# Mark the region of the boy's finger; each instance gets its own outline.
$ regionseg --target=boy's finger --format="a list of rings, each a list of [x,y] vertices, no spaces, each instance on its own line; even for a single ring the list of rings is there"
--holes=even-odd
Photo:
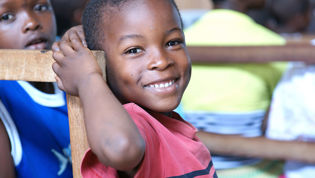
[[[74,52],[71,42],[67,41],[60,41],[60,46],[59,44],[60,49],[64,56],[66,56],[70,55]]]
[[[69,30],[65,32],[60,41],[69,41]]]
[[[77,32],[78,35],[81,40],[82,43],[84,47],[87,47],[87,43],[86,42],[84,33],[82,31],[78,31],[80,32]]]
[[[70,37],[70,39],[73,49],[77,51],[83,48],[85,46],[81,43],[83,42],[81,41],[79,36],[77,32],[72,32],[69,37]]]
[[[52,51],[55,52],[60,51],[59,44],[59,42],[54,42],[52,47]]]
[[[55,76],[56,81],[58,88],[64,91],[65,91],[63,84],[61,80],[58,76]]]
[[[55,75],[59,75],[59,73],[60,65],[56,62],[55,61],[52,65],[52,67],[53,71],[57,74]]]
[[[78,31],[79,33],[79,31],[83,33],[83,29],[82,25],[78,25],[78,26],[71,27],[70,29],[65,32],[60,41],[70,41],[69,35],[70,33]],[[84,35],[83,36],[84,38]]]
[[[59,64],[61,64],[63,59],[64,59],[64,55],[59,51],[55,52],[53,52],[52,56],[55,61]]]
[[[76,26],[78,37],[79,35],[80,40],[81,40],[84,47],[87,47],[87,43],[86,42],[84,33],[83,28],[83,26],[81,25],[77,26]]]
[[[84,40],[83,39],[82,44],[85,45],[83,46],[87,48],[88,46],[86,41]]]
[[[55,73],[56,73],[55,80],[56,78],[56,82],[58,86],[61,90],[64,90],[64,88],[63,84],[61,80],[58,76],[60,75],[60,68],[59,64],[55,62],[54,64],[53,62],[52,68]]]

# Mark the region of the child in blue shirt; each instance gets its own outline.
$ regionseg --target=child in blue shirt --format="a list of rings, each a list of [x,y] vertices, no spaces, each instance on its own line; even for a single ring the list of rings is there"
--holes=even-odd
[[[72,177],[72,170],[70,154],[70,144],[66,103],[64,94],[54,83],[15,81],[0,81],[0,168],[0,177],[11,178],[16,177],[35,178],[39,178],[43,177],[48,178],[62,177],[63,178]],[[41,50],[50,49],[52,44],[55,40],[56,34],[56,24],[54,14],[49,0],[2,0],[0,4],[0,49],[22,49]]]

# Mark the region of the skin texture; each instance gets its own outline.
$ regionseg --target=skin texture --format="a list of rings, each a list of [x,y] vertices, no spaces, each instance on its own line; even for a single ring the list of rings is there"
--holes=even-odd
[[[104,39],[101,45],[106,54],[108,82],[103,81],[100,70],[92,54],[82,43],[78,33],[74,30],[66,33],[62,41],[54,44],[53,49],[53,56],[56,61],[52,66],[57,76],[58,86],[70,94],[80,96],[83,107],[88,140],[92,150],[103,164],[124,172],[132,176],[143,157],[145,148],[144,140],[133,122],[122,106],[123,103],[134,102],[151,112],[160,112],[166,114],[176,108],[189,81],[191,66],[184,41],[179,14],[169,1],[145,0],[138,0],[123,4],[110,18],[103,19],[102,24]],[[169,83],[171,84],[164,88],[153,88],[155,84],[159,85]]]
[[[45,0],[0,0],[0,49],[50,49],[51,46],[55,39],[56,29],[55,21],[53,12],[49,1]],[[1,124],[0,131],[0,141],[1,139],[0,148],[1,152],[0,167],[0,177],[12,178],[16,176],[11,172],[14,172],[14,166],[11,155],[10,144],[7,134],[3,126]],[[53,89],[51,84],[47,83],[31,83],[36,87],[42,91],[50,93]]]

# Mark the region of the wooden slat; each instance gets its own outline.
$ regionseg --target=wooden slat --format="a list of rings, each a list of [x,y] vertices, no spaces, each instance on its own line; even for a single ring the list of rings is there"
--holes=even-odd
[[[72,161],[73,173],[73,177],[76,178],[81,178],[80,168],[80,164],[84,155],[85,152],[88,148],[89,147],[86,135],[86,130],[84,124],[84,119],[82,107],[79,98],[68,95],[67,96],[68,111],[69,121],[70,136],[71,150]]]
[[[212,47],[188,46],[188,51],[190,56],[193,63],[216,63],[225,62],[223,63],[230,62],[258,62],[283,61],[294,61],[315,62],[315,47],[310,45],[286,45],[284,46],[238,46]]]
[[[55,75],[51,67],[53,62],[52,55],[52,51],[22,50],[0,50],[0,80],[24,80],[28,81],[51,82],[55,82]],[[88,143],[87,141],[83,115],[83,111],[78,97],[67,95],[67,101],[69,121],[70,133],[70,137],[73,167],[73,178],[81,178],[80,169],[80,163],[85,151],[88,147]],[[104,52],[100,51],[93,51],[93,53],[96,57],[99,64],[102,69],[105,79],[105,63]]]
[[[81,178],[80,165],[81,162],[85,152],[88,148],[89,147],[86,135],[86,130],[85,128],[83,110],[80,102],[80,98],[68,95],[67,96],[68,113],[69,119],[70,136],[71,148],[72,161],[73,171],[73,177],[76,178]],[[104,53],[100,51],[94,51],[94,55],[96,56],[97,60],[98,63],[102,70],[104,79],[106,78]]]
[[[52,70],[52,65],[53,61],[52,57],[52,53],[51,51],[15,50],[0,50],[0,80],[16,80],[35,81],[39,81],[43,82],[44,81],[51,82],[55,81],[55,75]]]
[[[315,38],[315,35],[313,34],[290,34],[292,35],[285,34],[287,35],[282,35],[283,39],[284,37],[286,41],[286,44],[293,45],[304,45],[302,44],[310,45]]]

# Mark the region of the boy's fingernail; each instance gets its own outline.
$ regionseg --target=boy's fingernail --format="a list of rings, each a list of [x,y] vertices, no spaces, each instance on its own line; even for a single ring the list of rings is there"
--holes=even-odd
[[[59,47],[55,46],[54,45],[52,49],[55,51],[60,51]]]
[[[87,47],[87,44],[85,40],[82,40],[82,44],[86,47]]]

